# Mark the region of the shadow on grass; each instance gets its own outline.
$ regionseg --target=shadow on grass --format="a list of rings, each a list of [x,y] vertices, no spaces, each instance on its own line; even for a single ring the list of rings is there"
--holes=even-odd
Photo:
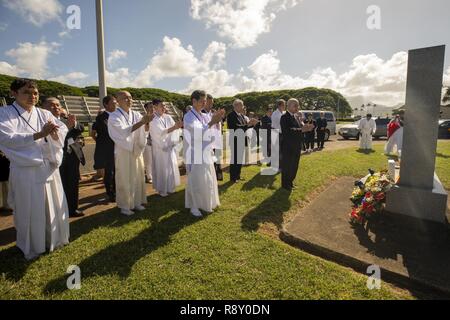
[[[439,153],[436,153],[436,156],[442,158],[446,159],[450,159],[450,155],[445,154],[441,153],[437,152]]]
[[[187,213],[183,206],[184,202],[184,189],[164,199],[164,202],[154,202],[150,199],[148,211],[131,217],[121,217],[121,219],[109,219],[109,225],[114,227],[123,225],[131,221],[140,220],[149,220],[151,223],[150,227],[141,232],[132,239],[122,242],[114,244],[87,258],[78,265],[82,271],[83,279],[95,276],[109,275],[113,274],[125,279],[129,276],[132,268],[137,261],[170,242],[170,237],[186,227],[200,220]],[[44,294],[55,293],[59,293],[67,290],[66,283],[67,276],[63,276],[48,283],[43,291]],[[105,224],[98,225],[88,219],[79,220],[84,224],[74,229],[82,232],[87,225],[93,224],[91,228],[100,226]],[[169,216],[165,217],[171,211],[176,211]],[[157,198],[156,195],[149,198]],[[157,204],[152,207],[152,203]]]
[[[375,150],[371,149],[357,149],[356,152],[363,154],[369,155],[376,152]]]
[[[270,175],[262,175],[259,171],[259,173],[255,175],[248,181],[243,184],[241,190],[245,191],[249,191],[254,189],[257,188],[265,188],[274,189],[274,183],[276,179],[276,174]]]
[[[258,205],[257,207],[250,211],[241,219],[241,226],[243,230],[250,231],[257,231],[261,224],[268,223],[274,224],[279,230],[282,228],[283,220],[283,214],[291,208],[291,202],[289,198],[292,192],[281,188],[272,193],[274,194],[267,198]],[[257,175],[255,180],[262,179],[263,181],[269,177]]]
[[[448,272],[448,265],[450,265],[450,235],[448,226],[432,223],[407,217],[398,216],[386,212],[376,216],[369,220],[366,226],[354,226],[354,231],[361,245],[367,248],[368,252],[381,259],[397,260],[401,258],[409,278],[400,281],[397,276],[394,281],[407,287],[415,297],[422,299],[450,298],[450,276]],[[432,289],[415,283],[414,279],[420,279],[421,281],[444,290]],[[384,274],[386,278],[392,276]]]

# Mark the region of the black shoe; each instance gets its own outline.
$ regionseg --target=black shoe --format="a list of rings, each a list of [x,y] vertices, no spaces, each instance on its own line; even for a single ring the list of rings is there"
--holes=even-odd
[[[71,213],[69,213],[69,217],[83,217],[84,215],[84,213],[83,212],[79,210],[75,210],[75,212]]]

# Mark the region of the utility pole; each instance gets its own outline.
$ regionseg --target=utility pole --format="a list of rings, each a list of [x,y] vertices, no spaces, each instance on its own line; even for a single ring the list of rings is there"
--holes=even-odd
[[[100,107],[102,104],[102,100],[107,94],[105,75],[105,56],[104,43],[103,20],[103,15],[102,0],[96,0],[96,14],[97,36],[97,43],[98,63],[99,91]]]

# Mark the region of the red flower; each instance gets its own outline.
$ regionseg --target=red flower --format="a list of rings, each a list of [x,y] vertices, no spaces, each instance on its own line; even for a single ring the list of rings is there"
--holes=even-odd
[[[372,193],[370,192],[368,192],[365,194],[365,198],[371,198],[372,197]]]
[[[369,214],[373,213],[374,209],[374,206],[372,205],[368,205],[368,207],[367,205],[365,209],[364,207],[364,212],[368,214]]]
[[[374,197],[376,201],[380,201],[384,199],[385,198],[385,194],[382,192],[379,193]]]

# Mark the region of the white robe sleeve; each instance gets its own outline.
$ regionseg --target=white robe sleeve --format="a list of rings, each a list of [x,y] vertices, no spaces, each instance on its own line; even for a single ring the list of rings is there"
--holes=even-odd
[[[130,152],[133,152],[134,143],[132,135],[132,125],[128,125],[125,121],[122,121],[118,115],[117,110],[116,112],[111,113],[108,120],[108,132],[111,138],[117,146]]]
[[[35,141],[33,137],[34,133],[19,133],[15,127],[7,112],[6,107],[3,107],[6,109],[0,111],[0,149],[11,162],[21,166],[41,166],[43,162],[41,149],[37,141]]]
[[[150,132],[152,139],[152,145],[153,145],[161,149],[165,150],[168,148],[169,144],[168,142],[169,138],[168,130],[170,127],[165,129],[163,125],[157,116],[152,121],[150,127]]]
[[[140,156],[143,152],[145,148],[147,141],[147,135],[145,129],[145,125],[144,125],[139,128],[133,132],[134,145],[133,146],[133,152],[135,156]],[[134,115],[135,120],[136,119],[135,123],[141,121],[142,117],[140,113],[133,111]]]
[[[45,144],[48,146],[48,153],[43,157],[48,159],[54,166],[58,167],[62,164],[63,156],[63,150],[65,138],[67,136],[68,130],[67,126],[59,120],[51,116],[52,121],[59,126],[58,133],[58,140],[54,140],[50,135],[47,139],[48,143]]]

